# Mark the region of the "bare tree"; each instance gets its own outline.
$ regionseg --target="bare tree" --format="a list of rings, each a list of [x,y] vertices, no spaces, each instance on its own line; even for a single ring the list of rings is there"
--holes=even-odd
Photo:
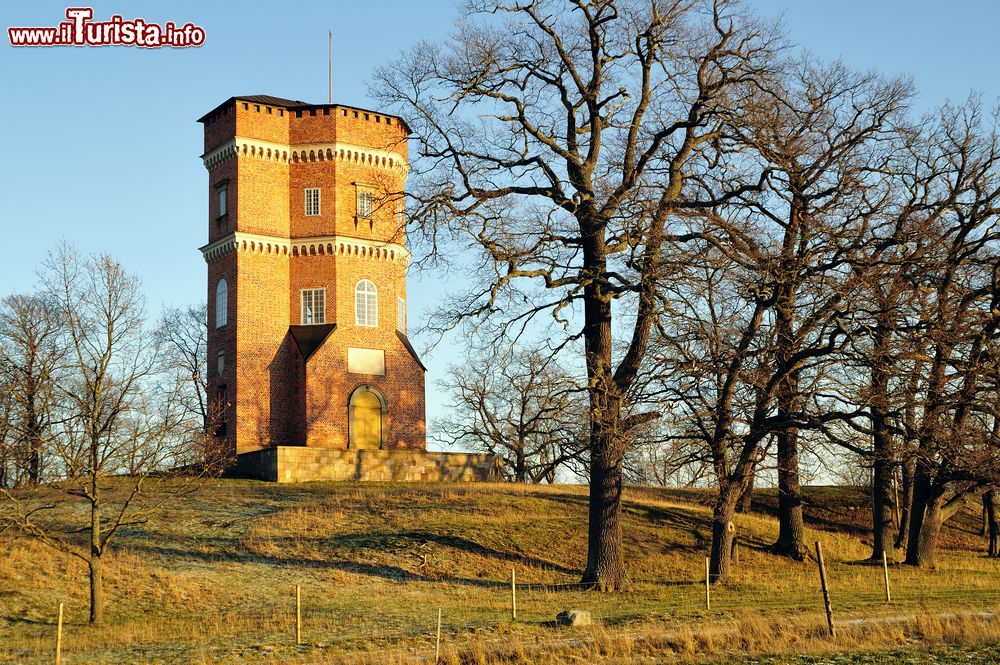
[[[552,482],[559,468],[581,460],[585,443],[586,416],[580,386],[558,365],[556,360],[537,351],[520,351],[482,363],[469,362],[452,367],[443,387],[451,393],[450,415],[439,424],[437,440],[449,446],[469,446],[499,456],[504,462],[503,471],[511,481],[526,483]]]
[[[909,90],[905,84],[851,72],[842,65],[821,66],[807,59],[790,65],[786,75],[762,82],[762,93],[751,99],[732,129],[772,171],[764,187],[702,211],[690,221],[705,244],[690,243],[685,267],[676,270],[671,295],[672,308],[662,322],[649,370],[668,408],[682,410],[690,424],[686,439],[710,455],[719,489],[713,519],[711,575],[717,582],[729,574],[733,516],[772,440],[777,448],[780,535],[772,551],[798,558],[805,558],[798,459],[802,431],[821,431],[834,423],[859,417],[856,405],[829,398],[825,377],[849,338],[848,297],[867,274],[866,258],[870,250],[869,227],[885,205],[891,189],[882,182],[882,167],[891,156],[894,136],[893,117],[900,113]]]
[[[711,464],[718,490],[713,511],[710,573],[713,581],[724,581],[731,573],[732,522],[739,498],[747,491],[774,426],[773,405],[777,382],[773,379],[767,361],[773,345],[774,331],[763,316],[773,297],[761,286],[753,269],[707,240],[698,252],[692,252],[684,266],[674,271],[670,316],[661,321],[644,368],[645,399],[659,402],[688,425],[676,433],[676,441],[689,447],[692,460],[704,454]]]
[[[935,123],[929,127],[936,167],[939,204],[921,220],[923,231],[935,240],[921,260],[918,288],[927,294],[920,311],[915,343],[923,360],[915,417],[906,434],[913,442],[913,491],[907,538],[906,563],[919,566],[933,566],[940,526],[961,504],[964,497],[992,481],[998,472],[997,453],[1000,442],[996,393],[997,357],[995,350],[1000,324],[1000,256],[997,251],[1000,191],[1000,138],[997,133],[996,115],[985,118],[978,100],[957,107],[943,106]]]
[[[872,251],[868,229],[891,202],[892,188],[884,175],[893,158],[900,118],[913,91],[906,82],[853,72],[841,63],[821,65],[806,58],[789,67],[789,74],[778,81],[748,117],[747,139],[774,171],[765,195],[747,202],[758,209],[756,224],[764,236],[775,240],[774,247],[762,246],[765,260],[758,264],[760,278],[774,290],[769,311],[775,330],[774,363],[781,372],[775,406],[780,424],[775,431],[777,460],[779,535],[771,550],[800,560],[809,554],[804,539],[799,472],[799,428],[792,423],[803,420],[814,392],[821,384],[822,367],[809,368],[838,350],[822,336],[826,322],[845,314],[845,289],[839,284],[851,279],[851,269]],[[838,405],[825,402],[824,410],[838,409]]]
[[[17,477],[17,451],[12,423],[13,413],[13,398],[5,374],[0,374],[0,488],[7,488],[13,485]],[[4,357],[0,356],[1,363]]]
[[[186,444],[175,449],[176,464],[188,464],[210,473],[220,473],[229,461],[230,453],[223,438],[215,435],[222,420],[224,405],[208,400],[207,373],[209,360],[207,356],[208,324],[207,305],[202,305],[183,308],[167,308],[163,314],[156,334],[160,345],[160,369],[175,380],[174,388],[183,416],[180,428]]]
[[[53,396],[57,372],[63,356],[58,337],[61,332],[59,313],[51,300],[43,295],[24,295],[16,294],[4,298],[0,305],[0,348],[4,349],[3,362],[0,367],[10,400],[7,438],[9,442],[15,482],[23,480],[30,484],[38,484],[42,476],[45,450],[51,432]]]
[[[503,318],[505,330],[515,334],[541,313],[566,326],[565,341],[584,339],[589,405],[590,492],[587,563],[583,581],[602,591],[623,588],[627,580],[622,546],[621,497],[628,428],[626,400],[638,372],[652,327],[660,315],[659,288],[670,276],[664,264],[666,243],[687,237],[673,230],[683,209],[712,205],[759,185],[761,172],[728,153],[731,146],[721,128],[734,100],[743,97],[771,62],[778,39],[771,29],[741,15],[731,1],[535,0],[524,3],[470,1],[458,36],[443,45],[423,44],[378,74],[373,93],[407,119],[418,147],[411,174],[410,223],[433,243],[452,239],[480,250],[477,286],[456,303],[441,325],[446,328],[472,317]],[[711,190],[700,174],[719,172]],[[521,297],[531,285],[540,287],[530,300]],[[615,362],[615,335],[625,352]],[[635,312],[616,325],[619,310]]]
[[[58,376],[55,400],[62,416],[58,431],[53,437],[53,456],[58,460],[60,481],[33,492],[2,491],[7,503],[4,519],[26,534],[85,562],[90,572],[90,623],[100,623],[103,616],[103,558],[115,536],[124,528],[142,522],[156,494],[154,475],[172,461],[171,448],[180,410],[175,394],[155,381],[157,347],[154,338],[144,325],[144,304],[138,281],[107,255],[84,259],[65,244],[51,254],[42,275],[46,288],[60,315],[60,341],[67,349],[65,368]],[[85,506],[80,523],[68,525],[56,510],[61,502],[53,498],[60,494]]]

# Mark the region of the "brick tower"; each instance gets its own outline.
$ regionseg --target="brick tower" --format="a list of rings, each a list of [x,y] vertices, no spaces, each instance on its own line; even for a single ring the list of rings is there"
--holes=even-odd
[[[256,451],[285,448],[351,451],[425,451],[424,368],[406,337],[406,272],[410,258],[403,232],[402,192],[407,173],[407,126],[398,117],[336,104],[313,104],[265,96],[232,97],[198,120],[204,125],[204,162],[209,174],[208,244],[200,249],[208,265],[209,353],[209,398],[225,407],[218,433],[229,450],[241,458]],[[276,455],[253,458],[256,465],[282,465]],[[323,464],[348,457],[312,457],[310,464]],[[281,476],[282,470],[267,468],[258,475]]]

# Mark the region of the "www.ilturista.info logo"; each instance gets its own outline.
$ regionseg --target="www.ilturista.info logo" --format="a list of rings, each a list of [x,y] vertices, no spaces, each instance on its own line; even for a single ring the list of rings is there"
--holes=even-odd
[[[205,29],[189,22],[179,27],[172,21],[161,25],[138,18],[127,20],[120,15],[114,15],[107,21],[92,22],[93,9],[89,7],[74,7],[65,9],[66,20],[53,27],[9,27],[7,31],[11,45],[17,47],[38,46],[134,46],[146,48],[173,47],[177,48],[201,46],[205,40]]]

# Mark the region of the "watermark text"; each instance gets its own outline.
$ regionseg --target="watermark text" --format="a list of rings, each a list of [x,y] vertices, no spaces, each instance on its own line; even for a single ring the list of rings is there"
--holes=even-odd
[[[190,22],[180,25],[171,21],[161,25],[141,18],[127,19],[120,15],[112,15],[108,21],[93,21],[94,11],[89,7],[70,7],[65,10],[66,21],[50,27],[11,27],[7,29],[10,45],[18,47],[91,46],[132,46],[146,48],[180,48],[201,46],[205,41],[205,29]]]

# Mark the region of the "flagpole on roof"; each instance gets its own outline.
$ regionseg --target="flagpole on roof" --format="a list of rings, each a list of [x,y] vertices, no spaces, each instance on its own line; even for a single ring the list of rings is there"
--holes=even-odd
[[[332,82],[333,84],[332,67],[333,58],[332,49],[332,30],[328,30],[329,54],[329,65],[328,69],[329,79],[329,103],[332,104]]]

